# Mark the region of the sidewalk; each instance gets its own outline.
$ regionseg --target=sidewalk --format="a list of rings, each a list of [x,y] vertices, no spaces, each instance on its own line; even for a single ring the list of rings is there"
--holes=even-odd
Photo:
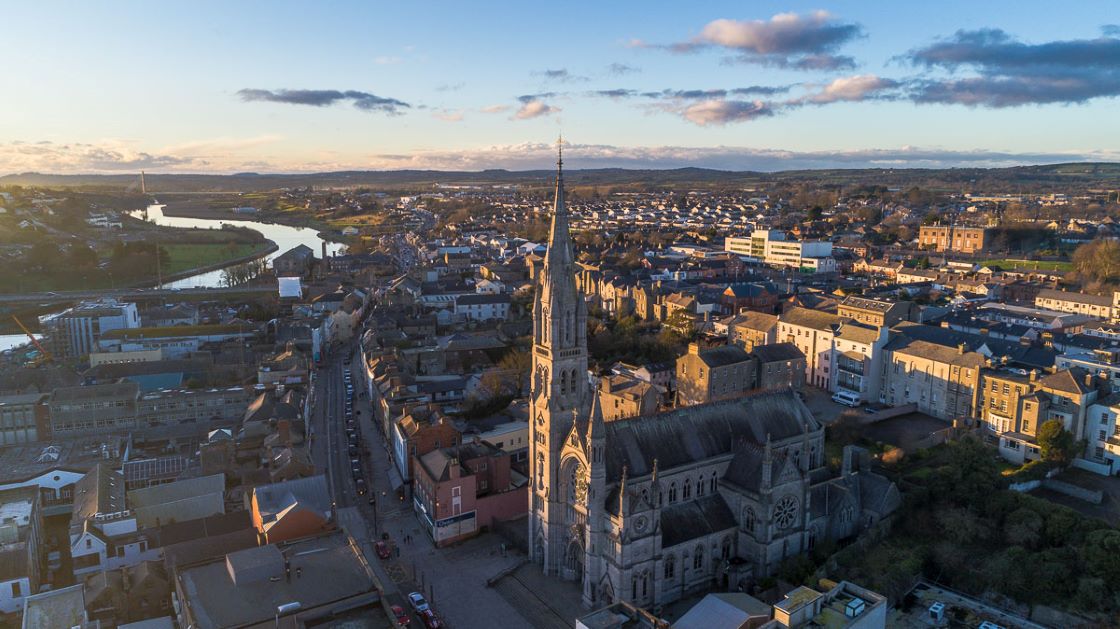
[[[374,555],[370,562],[379,562],[390,581],[404,595],[412,591],[421,591],[447,626],[453,629],[468,629],[497,626],[513,629],[530,629],[539,625],[528,620],[497,591],[486,586],[487,579],[522,562],[525,556],[514,551],[501,552],[503,540],[494,534],[484,534],[448,548],[437,549],[421,527],[408,501],[399,501],[390,485],[388,471],[391,462],[382,437],[373,423],[373,410],[369,398],[358,398],[354,407],[361,410],[359,421],[369,454],[371,495],[377,498],[376,508],[379,533],[388,533],[395,548],[393,559],[381,560]],[[405,535],[410,535],[412,541],[407,544],[402,543]]]

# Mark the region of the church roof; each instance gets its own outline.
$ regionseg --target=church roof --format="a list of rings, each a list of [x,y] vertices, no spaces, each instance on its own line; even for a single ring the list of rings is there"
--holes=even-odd
[[[810,430],[817,430],[819,425],[803,402],[791,391],[758,393],[735,399],[682,408],[662,413],[612,421],[606,424],[606,457],[608,483],[618,480],[625,466],[631,478],[650,474],[653,460],[664,470],[729,453],[738,443],[745,442],[760,445],[765,443],[768,434],[774,442],[801,435],[807,423]]]
[[[717,493],[695,500],[674,503],[662,509],[660,522],[662,535],[662,547],[667,548],[712,534],[735,528],[737,524],[730,509],[721,495]]]

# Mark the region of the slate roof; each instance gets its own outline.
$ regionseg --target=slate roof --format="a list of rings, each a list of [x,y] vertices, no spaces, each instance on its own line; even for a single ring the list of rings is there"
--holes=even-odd
[[[793,343],[784,342],[757,346],[753,348],[752,353],[763,363],[779,362],[805,359],[804,353]]]
[[[745,362],[749,360],[749,356],[746,351],[737,346],[721,346],[702,350],[698,354],[699,358],[710,368],[716,368]]]
[[[1084,394],[1095,387],[1085,385],[1085,376],[1088,372],[1084,369],[1079,367],[1072,367],[1072,368],[1044,376],[1039,379],[1039,384],[1043,387],[1079,396]]]
[[[787,324],[827,331],[831,331],[834,325],[838,324],[840,320],[836,315],[818,310],[814,310],[795,306],[786,310],[779,318],[780,321]]]
[[[771,314],[755,311],[747,311],[735,316],[728,323],[729,326],[744,328],[757,331],[769,331],[778,323],[778,316]]]
[[[730,453],[738,443],[764,444],[768,434],[774,442],[802,434],[805,424],[811,431],[819,429],[819,425],[803,402],[791,391],[758,393],[730,400],[676,409],[661,413],[606,422],[607,462],[607,482],[616,482],[620,477],[624,466],[632,478],[650,474],[653,459],[657,459],[660,469],[667,469]]]
[[[662,548],[669,548],[708,535],[734,529],[737,525],[734,516],[721,495],[719,493],[694,500],[674,503],[662,508],[660,522],[662,537]]]

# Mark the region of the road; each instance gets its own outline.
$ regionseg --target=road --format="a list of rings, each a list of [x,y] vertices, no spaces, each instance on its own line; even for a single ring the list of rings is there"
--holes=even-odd
[[[380,534],[376,513],[385,508],[376,501],[371,506],[370,493],[359,497],[351,468],[346,431],[345,406],[347,396],[343,374],[348,367],[343,364],[344,357],[355,351],[354,344],[347,344],[335,350],[324,366],[317,372],[312,413],[312,456],[317,469],[325,470],[336,511],[337,521],[359,545],[380,584],[383,596],[390,605],[398,605],[409,612],[412,627],[424,627],[422,620],[412,612],[406,598],[407,593],[420,588],[406,587],[402,589],[400,585],[411,585],[392,560],[387,561],[378,558],[373,545]],[[361,460],[365,478],[372,486],[373,482],[368,452],[363,441]],[[363,437],[369,437],[372,428],[366,419],[361,430]],[[357,390],[357,374],[352,375]],[[355,408],[363,416],[369,413]]]
[[[124,301],[164,298],[209,297],[220,298],[226,295],[276,293],[277,289],[275,283],[264,286],[221,288],[198,288],[164,289],[138,288],[58,291],[0,295],[0,304],[33,303],[55,303],[112,297]]]

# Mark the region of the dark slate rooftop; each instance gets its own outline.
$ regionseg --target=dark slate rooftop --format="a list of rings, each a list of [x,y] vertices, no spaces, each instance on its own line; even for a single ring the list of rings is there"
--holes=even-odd
[[[661,511],[662,548],[667,548],[715,533],[733,529],[737,526],[733,514],[721,495],[713,494],[696,500],[675,503],[665,507]]]
[[[667,469],[730,453],[740,443],[765,444],[768,434],[775,442],[802,434],[806,424],[811,432],[819,429],[819,425],[803,402],[791,391],[758,393],[735,399],[677,409],[657,414],[606,422],[607,460],[607,482],[616,482],[621,476],[622,468],[627,467],[630,478],[650,474],[652,463],[656,458],[661,469]]]

